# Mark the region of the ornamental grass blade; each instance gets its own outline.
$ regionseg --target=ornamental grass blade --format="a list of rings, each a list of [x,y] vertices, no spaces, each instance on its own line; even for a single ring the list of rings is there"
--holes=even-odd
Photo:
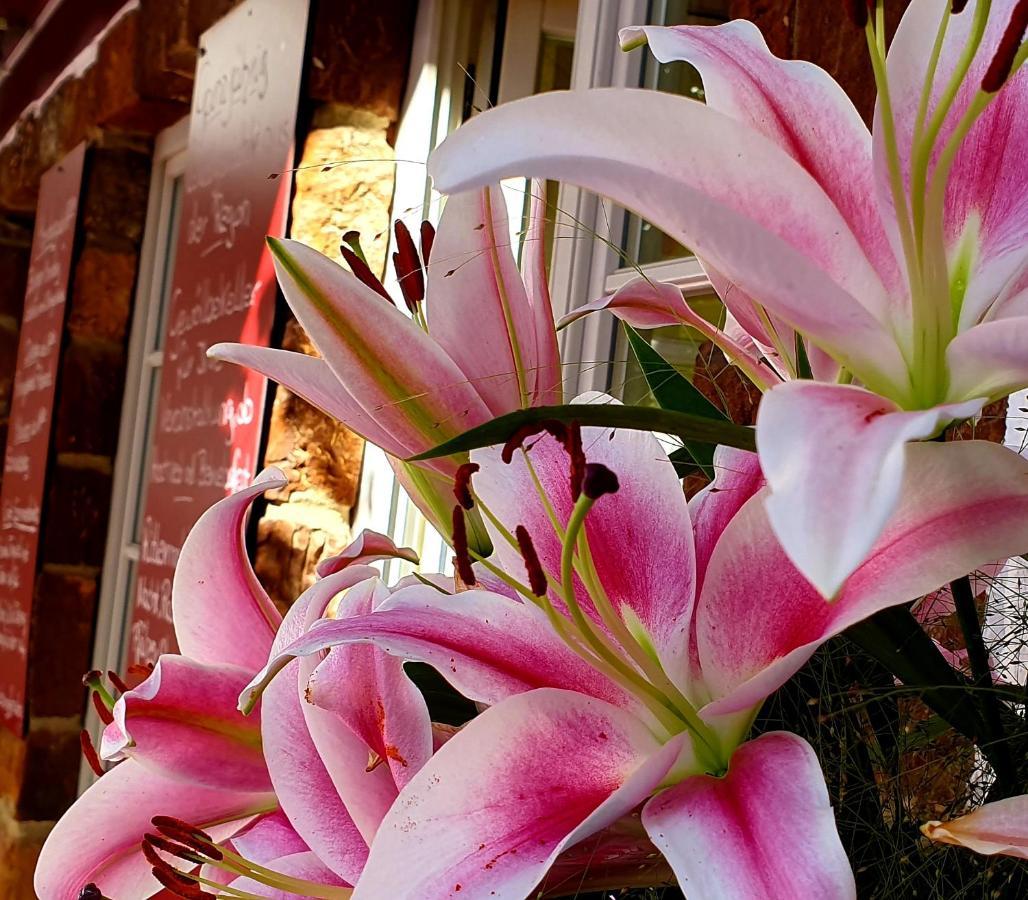
[[[501,416],[474,428],[429,450],[409,458],[410,462],[432,459],[503,443],[523,426],[549,420],[567,423],[576,422],[580,425],[648,431],[675,436],[682,440],[716,445],[720,444],[755,452],[755,432],[751,428],[694,414],[665,409],[609,403],[592,405],[577,404],[528,408]]]

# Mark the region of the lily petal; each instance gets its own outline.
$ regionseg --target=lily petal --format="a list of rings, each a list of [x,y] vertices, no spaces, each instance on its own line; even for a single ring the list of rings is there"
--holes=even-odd
[[[757,417],[757,440],[761,463],[771,492],[767,502],[770,522],[790,558],[826,597],[833,597],[874,545],[898,502],[905,458],[904,445],[909,441],[933,436],[946,422],[971,416],[982,408],[983,399],[906,413],[885,398],[855,386],[799,381],[780,385],[764,395]]]
[[[1023,236],[1028,226],[1028,207],[1021,201],[1028,189],[1028,172],[1023,162],[1028,149],[1028,122],[1022,112],[1028,102],[1028,71],[1022,68],[1001,90],[970,131],[954,161],[946,190],[943,231],[950,257],[955,257],[965,237],[973,246],[972,265],[960,317],[961,329],[975,323],[1023,260]],[[941,0],[914,0],[905,12],[889,49],[888,72],[898,144],[905,178],[910,176],[910,151],[920,98],[938,24],[947,7]],[[983,41],[942,127],[928,170],[933,172],[942,148],[977,93],[1018,0],[992,0]],[[967,43],[979,0],[971,0],[962,14],[951,17],[939,58],[928,110],[934,111]],[[880,109],[876,109],[874,132],[874,157],[880,202],[893,214],[880,119]]]
[[[137,687],[120,696],[113,709],[113,721],[104,731],[99,755],[108,760],[126,756],[166,776],[217,788],[256,792],[272,790],[261,748],[259,712],[246,718],[237,711],[237,696],[251,676],[251,671],[232,666],[208,666],[175,654],[161,656],[150,676]]]
[[[836,900],[856,897],[854,876],[838,835],[829,796],[817,757],[810,745],[796,735],[779,732],[766,734],[739,747],[732,756],[727,774],[721,778],[705,775],[693,776],[653,798],[643,809],[643,823],[657,847],[671,863],[684,894],[705,900],[765,900],[769,898],[818,898]]]
[[[790,563],[771,532],[761,493],[750,500],[730,522],[712,554],[697,610],[697,640],[704,681],[714,701],[703,713],[710,716],[752,709],[796,672],[822,642],[882,609],[913,600],[996,559],[1021,553],[1028,544],[1028,462],[1008,449],[982,440],[947,443],[916,443],[906,446],[905,474],[896,512],[864,563],[852,574],[837,598],[828,603]]]
[[[307,681],[305,696],[307,703],[333,714],[348,726],[389,769],[398,789],[406,784],[432,755],[432,727],[424,697],[404,672],[403,659],[388,655],[376,647],[352,644],[334,647],[322,662],[313,657],[305,660],[300,670],[313,669]],[[389,598],[389,590],[376,578],[353,587],[342,596],[337,609],[332,612],[332,620],[339,621],[369,615]],[[360,772],[357,777],[366,780],[367,772]]]
[[[922,826],[923,833],[931,840],[964,847],[984,855],[1004,854],[1028,860],[1028,795],[1019,795],[986,804],[969,814],[948,822],[931,821]]]
[[[415,447],[403,443],[403,433],[397,434],[381,426],[373,415],[366,411],[335,375],[323,359],[292,351],[230,343],[221,343],[210,347],[206,354],[212,358],[240,365],[258,372],[289,389],[293,393],[392,455],[403,457],[417,453]]]
[[[172,609],[176,638],[182,654],[202,663],[217,665],[229,664],[254,671],[265,662],[281,617],[253,573],[243,541],[243,527],[250,504],[267,489],[284,487],[286,479],[278,469],[268,468],[259,474],[252,485],[216,503],[204,513],[190,531],[181,549],[173,579]]]
[[[527,295],[535,323],[536,352],[535,369],[535,388],[532,405],[560,405],[563,397],[563,377],[546,268],[547,243],[546,239],[547,209],[546,183],[535,179],[530,184],[531,194],[528,223],[523,244],[521,269]]]
[[[349,887],[350,883],[340,878],[322,863],[314,853],[307,851],[292,854],[267,861],[264,865],[271,870],[284,876],[309,881],[322,886]],[[249,878],[238,878],[230,883],[232,889],[261,897],[273,898],[273,900],[306,900],[310,895],[295,893],[261,884]]]
[[[318,745],[305,715],[306,709],[301,697],[307,679],[301,677],[300,662],[293,662],[266,690],[261,701],[263,745],[268,768],[280,805],[294,828],[309,847],[338,875],[352,882],[358,877],[367,856],[367,843],[338,791],[332,776],[334,770],[363,770],[367,761],[367,748],[341,722],[330,739]],[[317,582],[294,603],[279,629],[271,655],[302,634],[309,606],[316,604],[320,612],[336,593],[364,579],[377,576],[375,570],[365,567],[351,567]],[[381,774],[371,773],[365,784],[366,791],[358,798],[363,809],[377,800],[387,808],[392,786],[382,782]]]
[[[649,432],[595,428],[582,428],[582,444],[587,460],[605,465],[619,477],[619,491],[601,498],[589,512],[585,528],[597,575],[617,615],[629,609],[646,630],[672,678],[683,684],[686,670],[686,635],[694,597],[694,548],[688,509],[679,481],[660,442]],[[478,495],[489,510],[512,533],[519,524],[528,529],[543,568],[556,578],[560,577],[561,543],[534,481],[538,480],[559,523],[566,526],[574,504],[570,486],[568,454],[551,435],[531,439],[530,451],[515,454],[511,464],[502,463],[500,451],[494,448],[474,452],[471,457],[482,465],[473,482]],[[492,540],[506,572],[524,571],[520,554],[496,533]],[[609,403],[614,401],[605,395],[587,393],[575,402]],[[576,591],[583,608],[592,609],[592,602],[581,583]]]
[[[1028,334],[1028,315],[993,321],[977,326],[957,336],[947,347],[946,357],[950,375],[949,396],[955,399],[975,397],[996,398],[1003,397],[1028,385],[1028,356],[1025,351]]]
[[[275,796],[270,793],[250,793],[212,788],[164,776],[131,760],[120,763],[94,783],[56,824],[45,842],[36,868],[34,886],[39,898],[75,898],[87,883],[95,883],[106,897],[150,898],[161,889],[139,847],[144,835],[153,830],[150,819],[157,814],[180,818],[203,829],[229,822],[226,837],[254,816],[275,808]]]
[[[650,50],[660,62],[684,61],[695,67],[702,78],[706,105],[755,129],[790,155],[815,179],[836,206],[884,282],[892,288],[898,287],[900,274],[876,205],[871,154],[871,135],[849,97],[826,71],[806,61],[780,59],[772,54],[758,28],[751,22],[739,19],[717,26],[688,26],[628,28],[620,34],[623,45],[645,35]]]
[[[639,719],[607,703],[571,692],[545,689],[513,697],[475,718],[439,750],[400,795],[384,821],[354,896],[355,900],[485,897],[514,900],[528,896],[562,850],[609,825],[641,802],[664,779],[682,748],[683,735],[661,747]],[[397,882],[397,867],[402,865],[405,877]]]
[[[650,221],[686,246],[763,305],[814,339],[872,387],[905,390],[906,368],[894,338],[870,310],[882,310],[886,303],[884,287],[837,208],[811,176],[786,152],[753,129],[698,103],[656,91],[603,89],[584,92],[551,92],[505,104],[470,120],[435,151],[429,165],[439,190],[455,191],[513,174],[559,178],[613,198]]]
[[[460,693],[477,702],[495,704],[508,697],[539,688],[550,687],[578,691],[634,710],[635,704],[618,687],[576,656],[557,637],[537,607],[478,589],[447,595],[430,586],[418,585],[397,591],[370,616],[322,621],[279,652],[251,682],[250,692],[269,682],[290,659],[348,643],[373,643],[388,653],[433,665]]]
[[[495,416],[526,406],[535,387],[536,329],[533,312],[512,252],[506,204],[498,185],[461,193],[448,198],[440,218],[429,266],[425,308],[430,334],[455,362]]]
[[[387,536],[365,528],[340,554],[321,560],[316,567],[317,576],[322,578],[353,565],[366,565],[373,562],[393,558],[402,559],[417,565],[419,560],[416,551],[411,548],[399,548],[392,539]]]
[[[269,240],[280,284],[294,313],[340,382],[383,429],[397,436],[403,445],[426,449],[490,418],[489,410],[455,362],[414,322],[341,267],[318,252],[295,241]]]

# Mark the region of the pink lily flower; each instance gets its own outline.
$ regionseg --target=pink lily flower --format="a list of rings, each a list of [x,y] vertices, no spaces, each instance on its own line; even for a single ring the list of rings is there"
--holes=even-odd
[[[120,694],[101,739],[100,757],[119,762],[85,792],[55,826],[43,848],[35,874],[35,889],[43,900],[75,900],[90,883],[105,896],[143,898],[157,893],[169,877],[182,890],[199,890],[195,879],[178,879],[169,867],[158,874],[141,847],[156,815],[186,821],[225,856],[225,866],[205,865],[199,877],[231,884],[260,880],[269,896],[349,896],[342,889],[356,881],[368,854],[368,842],[357,822],[366,807],[376,805],[380,815],[389,805],[397,787],[384,788],[382,775],[365,776],[369,749],[340,725],[308,727],[300,694],[309,677],[299,662],[290,686],[284,677],[265,697],[256,714],[246,717],[237,710],[237,695],[276,647],[301,635],[308,611],[318,619],[333,596],[378,574],[366,563],[392,556],[416,560],[412,551],[396,548],[388,538],[368,532],[325,567],[333,570],[298,599],[285,621],[265,594],[248,562],[241,533],[249,504],[265,490],[285,484],[282,474],[269,468],[251,486],[215,504],[198,522],[182,547],[173,587],[173,615],[180,654],[162,656],[145,682]],[[395,718],[431,732],[426,715],[412,705]],[[382,667],[402,673],[401,662],[372,650]],[[366,709],[380,696],[369,688],[361,700]],[[388,697],[404,697],[401,685],[389,684]],[[311,882],[328,893],[309,894]],[[361,778],[346,775],[349,767],[359,771]],[[405,751],[416,764],[422,758]]]
[[[922,826],[922,832],[933,841],[965,847],[983,855],[1003,854],[1028,860],[1028,795],[1020,795],[985,804],[971,813],[947,822],[931,821]]]
[[[975,415],[985,403],[1028,385],[1028,203],[1027,71],[1023,70],[1026,6],[1018,0],[972,0],[957,15],[948,0],[913,0],[885,57],[885,37],[870,20],[865,26],[880,95],[872,135],[849,100],[827,73],[808,63],[774,58],[753,24],[738,20],[718,27],[635,28],[621,34],[624,48],[647,42],[661,61],[685,60],[700,69],[708,105],[656,91],[604,90],[550,93],[503,105],[471,120],[437,150],[429,166],[439,190],[457,191],[514,174],[563,179],[613,198],[695,250],[736,319],[757,342],[776,349],[778,367],[796,370],[793,329],[810,343],[813,373],[828,382],[793,381],[769,388],[757,420],[758,448],[770,488],[768,518],[790,557],[826,597],[833,597],[878,540],[899,503],[908,442],[932,437],[950,422]],[[682,303],[664,295],[651,314],[687,320]],[[964,490],[962,475],[945,490]]]
[[[788,560],[769,527],[762,476],[754,454],[719,449],[715,484],[687,504],[666,453],[649,433],[582,429],[586,475],[572,485],[565,445],[546,433],[506,465],[499,450],[475,451],[474,501],[487,511],[497,555],[486,565],[507,587],[449,595],[421,585],[397,591],[368,616],[321,622],[271,660],[241,700],[249,706],[278,670],[299,658],[355,642],[369,642],[393,654],[430,663],[467,697],[490,706],[442,747],[404,787],[376,834],[354,898],[529,897],[563,851],[641,810],[641,824],[691,898],[854,897],[853,877],[835,829],[830,801],[814,751],[797,736],[778,732],[745,740],[762,701],[801,667],[823,641],[879,610],[915,598],[1028,540],[1028,462],[996,445],[914,444],[904,450],[918,476],[904,481],[897,515],[833,604],[828,604]],[[956,474],[973,480],[974,495],[943,489]],[[980,454],[990,465],[969,465]]]
[[[422,247],[427,275],[423,290],[410,287],[422,279],[422,267],[408,234],[410,270],[397,268],[412,317],[400,312],[368,269],[363,280],[312,249],[293,241],[269,240],[279,281],[288,303],[322,356],[318,359],[287,351],[225,343],[210,348],[210,356],[250,367],[280,383],[386,451],[403,486],[426,515],[444,533],[448,533],[452,507],[451,481],[461,459],[443,459],[413,466],[401,461],[492,418],[523,407],[561,403],[562,377],[544,266],[544,191],[536,188],[520,273],[511,250],[507,212],[501,189],[495,186],[449,198],[430,248]],[[481,524],[474,520],[472,537],[487,551]],[[398,227],[398,239],[407,233]]]

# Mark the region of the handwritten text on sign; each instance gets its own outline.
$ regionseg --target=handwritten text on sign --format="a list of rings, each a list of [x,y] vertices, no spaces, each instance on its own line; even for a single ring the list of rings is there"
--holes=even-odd
[[[20,334],[0,501],[0,721],[19,734],[23,726],[27,655],[41,516],[53,408],[86,145],[81,145],[42,176]]]
[[[202,36],[190,122],[189,146],[153,446],[150,452],[144,508],[137,537],[140,545],[127,663],[144,664],[175,648],[171,603],[174,568],[186,534],[202,513],[216,501],[250,483],[256,472],[265,385],[263,377],[206,358],[207,347],[222,341],[268,344],[277,288],[264,236],[284,234],[298,99],[306,34],[307,0],[248,0]]]

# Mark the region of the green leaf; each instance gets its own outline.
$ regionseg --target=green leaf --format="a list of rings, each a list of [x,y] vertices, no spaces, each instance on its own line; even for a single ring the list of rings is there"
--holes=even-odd
[[[624,324],[625,332],[654,399],[661,408],[693,414],[720,421],[728,421],[727,417],[663,357],[632,326]],[[713,478],[713,457],[715,444],[685,440],[683,449],[691,461],[709,477]]]
[[[516,411],[489,421],[408,460],[413,461],[432,459],[503,443],[523,425],[554,419],[565,423],[576,422],[583,426],[594,426],[649,431],[677,436],[683,440],[725,445],[755,451],[755,432],[750,428],[693,414],[656,408],[605,403],[537,407]]]
[[[973,739],[981,737],[984,725],[977,702],[973,698],[968,681],[950,666],[934,643],[908,609],[902,606],[888,608],[849,628],[845,633],[874,657],[907,686],[921,689],[921,697],[928,706],[962,734]]]

